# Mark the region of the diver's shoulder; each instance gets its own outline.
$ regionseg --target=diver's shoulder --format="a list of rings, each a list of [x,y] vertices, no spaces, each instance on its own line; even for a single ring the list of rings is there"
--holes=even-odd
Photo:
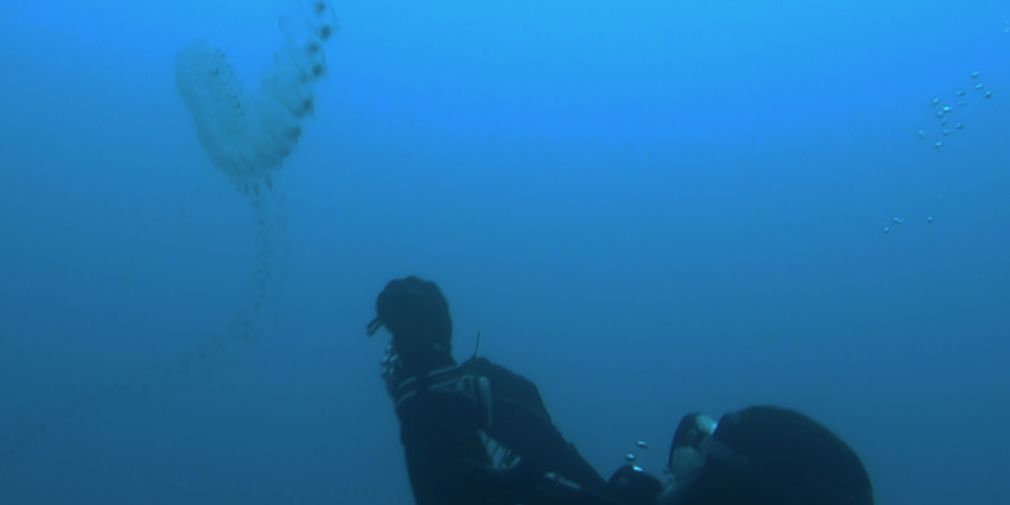
[[[488,358],[480,356],[474,356],[462,363],[461,368],[471,373],[479,375],[486,375],[489,373],[493,373],[504,370],[507,371],[506,368],[493,362]]]
[[[539,398],[539,390],[533,381],[521,374],[503,365],[498,364],[485,357],[473,357],[463,364],[463,369],[470,374],[486,377],[491,383],[495,390],[501,391],[502,389]]]
[[[500,376],[504,375],[521,377],[522,376],[505,366],[494,362],[488,358],[480,356],[476,356],[469,359],[463,364],[462,368],[470,372],[478,375],[493,376]]]

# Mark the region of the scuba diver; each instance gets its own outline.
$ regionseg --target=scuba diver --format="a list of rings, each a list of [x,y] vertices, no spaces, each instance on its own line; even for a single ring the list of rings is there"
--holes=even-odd
[[[599,494],[553,475],[546,475],[536,492],[551,496],[548,502],[557,505],[874,505],[871,481],[860,459],[848,445],[823,425],[796,411],[773,406],[754,406],[723,415],[717,422],[710,417],[694,413],[684,416],[675,433],[668,457],[665,483],[632,464],[621,467],[609,480],[607,492]]]
[[[848,445],[823,425],[796,411],[770,406],[757,406],[726,414],[717,420],[695,413],[684,416],[677,427],[668,457],[665,483],[631,463],[620,468],[606,482],[555,428],[534,383],[481,357],[457,363],[451,355],[451,321],[447,301],[436,284],[413,276],[390,281],[375,301],[377,316],[366,328],[370,336],[384,326],[393,336],[382,363],[384,382],[396,410],[412,491],[419,505],[874,505],[871,482],[861,461]]]
[[[382,361],[384,381],[400,424],[400,435],[413,494],[417,505],[485,505],[532,504],[544,475],[549,474],[577,486],[579,491],[597,495],[605,492],[606,482],[561,434],[554,425],[535,384],[523,377],[486,359],[474,357],[462,363],[456,363],[451,351],[452,324],[448,304],[439,287],[433,282],[412,276],[390,281],[376,299],[376,318],[366,327],[370,336],[383,327],[391,334],[391,342]]]

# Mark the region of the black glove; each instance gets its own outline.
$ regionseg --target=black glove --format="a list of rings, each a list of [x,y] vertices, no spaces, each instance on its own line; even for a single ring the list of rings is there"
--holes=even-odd
[[[608,492],[612,494],[614,499],[628,505],[652,505],[662,490],[662,484],[657,478],[645,472],[638,465],[623,465],[616,471],[608,482]]]

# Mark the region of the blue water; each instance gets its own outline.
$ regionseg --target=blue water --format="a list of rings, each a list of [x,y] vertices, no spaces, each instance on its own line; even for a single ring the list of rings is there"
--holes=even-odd
[[[250,90],[278,44],[278,2],[174,0],[88,2],[7,0],[0,7],[0,464],[0,504],[410,503],[394,415],[377,373],[385,337],[365,338],[375,296],[389,278],[415,273],[439,281],[453,308],[457,357],[468,357],[481,331],[480,353],[537,381],[559,428],[606,475],[641,438],[652,442],[638,457],[647,470],[659,473],[676,421],[689,410],[717,414],[757,403],[785,404],[818,418],[849,441],[866,461],[880,504],[1007,503],[1010,462],[1010,197],[1010,5],[1003,1],[768,1],[658,2],[547,1],[335,2],[341,33],[328,47],[330,68],[299,147],[277,175],[263,215],[206,158],[172,78],[175,50],[198,37],[225,49]],[[945,137],[930,100],[953,107]]]

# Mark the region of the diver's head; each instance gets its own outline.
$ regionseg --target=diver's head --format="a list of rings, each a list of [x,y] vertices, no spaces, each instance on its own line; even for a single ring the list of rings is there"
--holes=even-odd
[[[367,327],[368,334],[372,335],[384,326],[392,335],[392,347],[397,354],[408,359],[415,356],[436,355],[449,355],[451,350],[451,341],[452,327],[448,304],[437,284],[414,276],[409,276],[404,278],[391,280],[376,299],[376,317]]]
[[[722,416],[717,424],[697,422],[705,419],[691,414],[682,422],[671,450],[671,466],[680,482],[665,492],[659,503],[672,505],[874,505],[872,485],[861,461],[848,445],[823,425],[795,411],[769,406],[755,406]],[[674,460],[684,452],[698,455],[697,465],[688,472],[676,472],[679,462]],[[714,430],[693,428],[714,426]]]

